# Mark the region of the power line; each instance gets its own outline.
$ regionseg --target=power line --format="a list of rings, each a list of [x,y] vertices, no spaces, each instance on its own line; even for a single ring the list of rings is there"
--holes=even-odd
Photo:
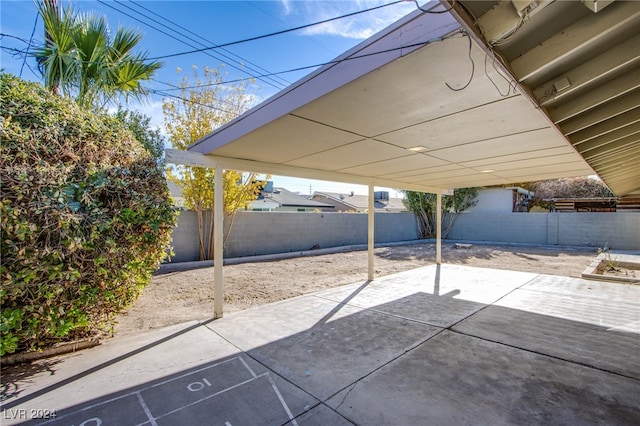
[[[207,104],[189,99],[169,93],[161,90],[153,89],[147,89],[149,93],[155,94],[160,96],[167,97],[179,100],[208,108],[217,111],[235,116],[242,114],[240,113],[231,111],[223,109],[213,105]]]
[[[235,41],[217,45],[215,46],[210,46],[195,50],[164,55],[148,58],[151,60],[163,59],[208,51],[209,50],[226,47],[247,42],[254,41],[274,36],[296,31],[307,28],[338,20],[390,6],[404,2],[406,0],[397,0],[393,2],[358,11],[304,25],[271,33]]]
[[[456,36],[469,37],[465,32],[456,32],[444,37],[440,37],[421,42],[399,47],[387,49],[375,52],[345,58],[331,61],[321,64],[312,65],[308,66],[280,72],[281,73],[292,72],[310,68],[314,68],[325,65],[334,64],[338,64],[349,60],[358,59],[408,48],[424,46],[436,42],[443,41]],[[227,84],[244,80],[242,79],[231,80],[213,83],[205,85],[179,87],[173,84],[157,80],[157,82],[172,87],[172,89],[159,90],[155,89],[148,89],[150,93],[196,104],[197,105],[213,109],[228,114],[237,114],[234,112],[211,105],[187,99],[169,92],[175,90],[182,90]]]
[[[208,84],[204,84],[193,86],[187,86],[181,87],[181,86],[166,82],[155,79],[151,79],[154,81],[161,84],[171,87],[171,89],[163,89],[162,92],[166,93],[170,91],[180,91],[188,89],[204,88],[219,85],[229,84],[230,83],[243,81],[243,79],[240,79],[228,82],[220,82]],[[216,97],[217,100],[228,105],[235,106],[235,104],[224,99]],[[243,96],[251,96],[251,94],[243,94]],[[160,89],[156,89],[157,92],[161,91]],[[185,98],[179,98],[185,100]]]
[[[185,55],[190,53],[205,52],[209,50],[260,39],[298,30],[371,11],[400,3],[405,0],[399,0],[394,2],[347,14],[317,22],[300,26],[286,30],[242,40],[186,52],[149,58],[150,60]],[[349,57],[312,65],[305,66],[277,72],[271,72],[255,76],[251,78],[265,78],[293,72],[306,70],[332,64],[338,64],[345,61],[358,59],[399,50],[422,46],[438,41],[442,41],[454,35],[445,36],[417,43]],[[239,79],[231,80],[196,86],[186,86],[182,87],[156,80],[159,83],[172,87],[172,89],[161,90],[153,89],[147,89],[149,93],[190,102],[230,114],[236,113],[213,106],[192,101],[167,92],[175,90],[181,90],[227,84],[247,80],[243,78]],[[97,0],[102,4],[123,14],[185,44],[189,44],[130,15],[102,1]],[[32,42],[13,35],[0,33],[0,37],[9,37],[21,41],[31,47]],[[24,50],[2,47],[6,50],[11,50],[18,54],[27,54]],[[435,12],[423,9],[416,3],[419,9],[426,13],[442,13],[447,11]],[[197,43],[203,44],[181,34],[184,38],[188,38]],[[95,61],[82,61],[86,63],[98,63]],[[126,6],[124,6],[136,13],[141,13]],[[163,24],[155,20],[148,18],[161,25]]]
[[[0,38],[2,38],[6,37],[15,39],[24,43],[28,45],[26,46],[33,46],[33,45],[32,41],[27,40],[23,38],[13,35],[4,33],[0,33]]]
[[[261,6],[262,2],[259,2],[244,0],[248,5],[257,10],[271,19],[277,21],[286,26],[289,24],[286,21],[275,15],[268,10]],[[333,53],[335,53],[333,49],[320,42],[317,37],[312,37],[308,40],[316,44],[322,48]]]
[[[197,46],[180,39],[174,35],[146,22],[143,21],[136,17],[101,0],[98,0],[98,2],[118,12],[159,32],[192,48],[197,48]],[[151,21],[156,23],[161,26],[164,26],[164,24],[150,17],[146,16],[138,11],[124,4],[117,0],[114,0],[114,2]],[[171,30],[177,34],[202,46],[203,44],[192,38],[177,31]],[[210,52],[202,52],[207,55],[221,62],[225,61]],[[252,74],[240,67],[230,64],[231,67],[241,72],[251,75]],[[272,83],[265,81],[269,85],[273,86],[277,89],[281,89],[283,85],[276,86]]]
[[[407,0],[397,0],[393,2],[350,13],[304,25],[263,35],[235,41],[213,46],[208,46],[203,48],[190,51],[145,58],[145,60],[154,60],[186,55],[193,53],[197,53],[215,49],[221,49],[228,46],[266,38],[291,32],[349,17],[379,9],[405,2]],[[424,45],[434,41],[442,40],[442,37],[437,39],[413,44],[357,56],[348,57],[343,60],[350,60],[401,49]],[[279,72],[262,74],[254,77],[266,77],[313,68],[334,63],[340,63],[342,60],[335,60],[324,63],[301,67]],[[189,44],[157,28],[108,4],[102,0],[96,0],[100,3],[108,7],[158,31],[183,43]],[[19,37],[7,34],[0,33],[0,36],[14,38],[30,45],[31,43]],[[421,8],[417,2],[416,3],[420,10],[426,13],[442,13],[447,11],[434,11]],[[96,64],[100,61],[80,61],[86,64]],[[242,81],[245,79],[238,79],[230,81]],[[18,51],[18,49],[13,50]]]
[[[0,33],[0,40],[4,38],[11,38],[19,41],[28,45],[26,49],[18,49],[18,48],[0,45],[0,49],[4,51],[9,53],[12,57],[17,59],[22,57],[23,61],[23,67],[26,63],[26,65],[33,75],[37,77],[41,77],[41,74],[37,73],[32,67],[26,60],[28,56],[29,48],[34,46],[33,45],[32,41],[29,41],[20,37],[4,33]],[[22,74],[22,67],[21,72]]]
[[[39,16],[39,14],[36,14],[36,18],[35,19],[34,24],[28,44],[21,68],[20,69],[20,78],[22,77],[22,73],[28,57],[29,49],[31,46],[35,32]]]
[[[202,36],[186,28],[167,18],[162,16],[148,8],[138,3],[133,0],[130,0],[132,3],[154,15],[170,23],[176,27],[193,35],[197,37],[207,43],[214,44],[214,43]],[[264,72],[269,73],[270,71],[236,54],[225,48],[219,49],[227,52],[235,57],[240,59],[243,63],[247,63],[252,65],[256,67],[260,72]],[[276,83],[280,84],[288,85],[291,83],[283,78],[278,78],[282,81]],[[203,43],[198,43],[203,46],[207,46]],[[251,67],[246,67],[254,71]]]
[[[400,50],[425,46],[432,43],[441,41],[458,36],[469,37],[465,32],[455,32],[443,37],[435,38],[420,42],[363,54],[350,56],[345,58],[337,59],[321,63],[294,68],[282,71],[264,74],[255,76],[255,78],[267,77],[282,74],[302,71],[329,65],[333,65],[352,60],[360,59],[376,55],[388,53]],[[190,86],[181,86],[155,79],[153,80],[159,83],[171,87],[170,89],[158,90],[148,89],[150,92],[175,98],[185,100],[185,99],[169,93],[171,91],[195,89],[228,84],[246,81],[246,78],[240,78],[236,79],[219,81],[213,83]],[[17,54],[25,54],[24,50],[3,47],[3,49],[12,50]],[[6,34],[0,34],[0,36],[8,36],[22,40],[20,38]],[[220,110],[226,112],[230,111]]]
[[[101,0],[96,0],[101,4],[114,10],[126,16],[163,34],[188,46],[196,48],[195,46],[176,37],[176,36],[156,27],[148,23],[143,21],[138,18],[107,3]],[[219,61],[223,62],[220,58],[216,57],[212,54],[207,52],[207,55]],[[121,5],[128,8],[138,14],[138,12],[125,5]],[[161,25],[162,24],[150,18],[148,18]],[[122,4],[116,0],[114,0],[115,3]],[[152,60],[154,58],[147,58],[148,60]]]
[[[302,71],[319,67],[338,64],[346,61],[360,59],[376,55],[388,53],[395,51],[417,47],[425,46],[432,43],[442,41],[456,36],[469,37],[466,33],[460,32],[456,32],[443,37],[431,39],[425,41],[382,50],[374,52],[365,53],[360,55],[355,55],[340,59],[336,59],[321,63],[299,67],[272,73],[261,75],[257,77],[263,77]],[[240,82],[247,79],[240,78],[238,79],[228,80],[207,84],[192,86],[178,86],[168,83],[156,80],[157,82],[173,87],[165,90],[170,91],[192,89]]]
[[[421,7],[417,0],[406,0],[409,1],[413,1],[418,9],[426,13],[435,14],[442,14],[450,12],[454,7],[454,5],[456,2],[456,0],[452,0],[452,4],[449,8],[442,10],[425,9]]]

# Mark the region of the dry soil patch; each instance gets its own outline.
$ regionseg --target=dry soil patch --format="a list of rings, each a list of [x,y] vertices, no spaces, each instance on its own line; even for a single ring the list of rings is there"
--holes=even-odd
[[[224,266],[225,292],[225,312],[229,313],[333,287],[363,281],[367,275],[367,251],[362,251],[349,252],[256,263],[248,263]],[[127,312],[119,316],[115,335],[128,335],[192,320],[202,320],[211,318],[213,309],[213,267],[156,275],[141,296]],[[443,262],[454,264],[576,277],[580,277],[582,272],[597,255],[595,249],[557,249],[534,247],[483,245],[474,244],[470,249],[454,249],[451,243],[443,245]],[[435,263],[435,245],[431,243],[379,248],[375,250],[375,276],[383,276]]]

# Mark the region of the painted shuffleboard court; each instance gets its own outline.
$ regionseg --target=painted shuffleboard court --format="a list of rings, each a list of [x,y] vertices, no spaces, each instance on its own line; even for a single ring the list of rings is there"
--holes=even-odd
[[[265,424],[281,425],[289,421],[293,424],[297,424],[279,389],[269,372],[256,374],[243,358],[237,356],[167,380],[98,402],[92,403],[76,408],[69,412],[57,414],[56,418],[39,424],[54,425],[97,426],[106,425],[188,425],[217,423],[227,426],[251,424],[258,418]]]

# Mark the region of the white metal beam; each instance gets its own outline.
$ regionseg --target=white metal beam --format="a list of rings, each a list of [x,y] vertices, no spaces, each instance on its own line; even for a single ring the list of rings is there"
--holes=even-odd
[[[634,123],[621,129],[618,129],[604,136],[592,139],[582,144],[576,145],[576,147],[583,156],[589,151],[599,149],[603,152],[618,145],[611,145],[614,144],[619,144],[619,141],[630,140],[638,140],[640,132],[640,122]]]
[[[608,50],[592,59],[541,85],[534,90],[534,94],[542,106],[550,106],[564,98],[569,94],[610,77],[629,67],[633,67],[640,62],[640,53],[637,48],[640,43],[640,35],[631,38]],[[555,82],[564,78],[566,78],[570,85],[565,89],[558,92],[554,86]]]
[[[579,132],[569,136],[569,139],[572,144],[577,146],[599,137],[605,136],[609,133],[618,130],[635,123],[640,123],[640,108],[636,108],[618,116],[612,118],[606,121],[590,127]]]
[[[561,130],[566,136],[588,128],[599,123],[604,122],[619,115],[632,111],[638,107],[638,93],[632,92],[619,97],[614,100],[601,105],[564,122],[560,126]]]
[[[515,3],[508,1],[501,1],[485,14],[478,18],[478,23],[484,36],[489,44],[493,44],[507,37],[519,28],[525,20],[534,15],[553,1],[550,0],[542,0],[538,1],[520,1],[523,7],[516,11]]]
[[[635,1],[628,2],[617,2],[617,7],[611,6],[597,14],[591,14],[555,35],[511,62],[513,71],[520,82],[530,79],[539,73],[556,65],[587,46],[599,43],[616,32],[628,27],[632,27],[640,18],[640,9]]]
[[[551,117],[557,124],[586,112],[591,109],[599,106],[616,98],[627,94],[640,88],[640,78],[633,73],[629,73],[596,88],[592,90],[587,90],[575,99],[566,102],[554,108],[548,110]],[[640,70],[637,70],[638,74],[640,74]]]
[[[441,193],[445,195],[453,195],[453,189],[435,188],[427,185],[411,184],[393,180],[360,176],[343,173],[278,164],[200,154],[195,152],[170,149],[165,149],[165,161],[172,164],[205,167],[214,167],[219,163],[223,163],[227,169],[288,176],[302,178],[315,179],[366,185],[372,184],[378,186],[432,193]]]

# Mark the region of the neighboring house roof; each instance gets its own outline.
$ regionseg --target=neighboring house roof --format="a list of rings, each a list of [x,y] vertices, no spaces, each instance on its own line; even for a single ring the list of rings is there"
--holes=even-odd
[[[273,188],[273,192],[267,193],[263,191],[259,199],[252,201],[247,208],[252,209],[275,209],[279,207],[290,207],[314,209],[334,209],[333,205],[311,200],[306,197],[298,195],[284,188],[279,187]],[[175,205],[181,207],[185,207],[180,187],[173,182],[167,181],[168,186],[170,193],[174,200]]]
[[[368,196],[364,195],[327,192],[315,192],[312,198],[317,199],[324,199],[330,202],[335,202],[337,208],[344,210],[364,211],[368,210]],[[374,200],[374,209],[377,211],[386,211],[395,212],[408,211],[401,198],[390,198],[386,200]],[[340,207],[345,206],[344,209]]]
[[[272,192],[267,192],[263,191],[258,199],[249,204],[249,208],[268,208],[265,203],[277,204],[276,206],[271,208],[283,207],[320,209],[325,208],[333,208],[333,205],[320,202],[300,196],[282,187],[275,187]]]
[[[271,210],[280,207],[279,203],[273,200],[268,198],[263,198],[265,199],[260,199],[254,200],[249,203],[247,207],[248,210]]]

